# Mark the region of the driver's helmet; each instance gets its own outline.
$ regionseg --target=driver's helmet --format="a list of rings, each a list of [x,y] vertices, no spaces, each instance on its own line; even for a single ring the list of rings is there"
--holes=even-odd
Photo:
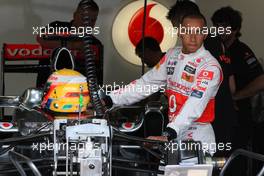
[[[49,77],[45,86],[43,99],[42,104],[42,108],[54,112],[67,113],[71,113],[80,112],[86,111],[87,106],[90,101],[89,93],[86,79],[83,75],[76,71],[68,69],[62,69],[57,71],[56,71]]]

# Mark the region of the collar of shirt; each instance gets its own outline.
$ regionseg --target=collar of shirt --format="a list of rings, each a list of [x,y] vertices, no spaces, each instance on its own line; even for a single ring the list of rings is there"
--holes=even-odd
[[[204,53],[206,51],[203,45],[197,50],[197,51],[193,53],[187,54],[182,53],[182,49],[179,55],[179,57],[184,59],[185,58],[192,58],[193,59]]]

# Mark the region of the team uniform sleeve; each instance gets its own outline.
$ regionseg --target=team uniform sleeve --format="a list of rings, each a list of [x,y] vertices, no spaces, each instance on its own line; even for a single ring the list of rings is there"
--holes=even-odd
[[[205,67],[204,67],[199,70],[197,75],[195,79],[195,83],[187,99],[182,108],[174,120],[167,125],[167,127],[174,129],[177,133],[179,135],[179,131],[187,129],[188,127],[202,115],[209,101],[214,98],[217,92],[223,78],[222,77],[222,71],[220,66],[218,65],[209,65]]]
[[[114,91],[109,94],[111,98],[114,105],[129,105],[140,101],[144,99],[150,95],[160,90],[165,91],[166,82],[167,78],[167,72],[166,68],[167,56],[165,55],[157,65],[141,77],[141,78],[131,82],[131,83],[123,88]]]

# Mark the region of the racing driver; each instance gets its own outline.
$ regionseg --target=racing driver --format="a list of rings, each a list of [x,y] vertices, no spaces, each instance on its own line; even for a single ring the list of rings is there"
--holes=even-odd
[[[152,136],[148,139],[160,140],[162,141],[171,140],[177,138],[177,140],[188,140],[201,141],[209,146],[211,143],[215,143],[215,138],[211,123],[214,119],[214,99],[222,80],[222,71],[220,66],[216,59],[204,48],[203,43],[207,35],[202,32],[203,27],[206,27],[206,20],[202,14],[190,14],[183,17],[181,23],[182,30],[178,35],[182,42],[182,47],[177,47],[169,50],[166,54],[156,66],[145,74],[139,79],[133,81],[128,85],[125,88],[116,90],[110,93],[108,97],[104,100],[106,105],[129,105],[139,101],[145,98],[154,92],[158,91],[157,87],[161,89],[166,86],[166,93],[168,97],[169,105],[169,110],[168,114],[169,118],[169,122],[162,136]]]

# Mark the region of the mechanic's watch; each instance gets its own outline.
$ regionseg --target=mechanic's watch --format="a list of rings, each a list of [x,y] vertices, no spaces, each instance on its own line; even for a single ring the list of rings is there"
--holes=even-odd
[[[177,138],[177,134],[175,130],[169,127],[167,127],[162,134],[162,136],[164,136],[168,138],[168,141],[170,141],[176,138]]]

